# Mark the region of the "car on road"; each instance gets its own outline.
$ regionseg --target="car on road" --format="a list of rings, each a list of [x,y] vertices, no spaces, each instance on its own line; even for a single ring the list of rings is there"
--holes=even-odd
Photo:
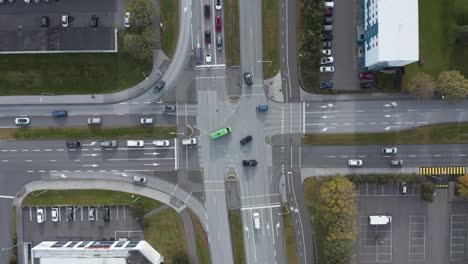
[[[216,32],[221,32],[222,30],[222,21],[221,16],[216,16],[215,23],[216,25],[215,29],[216,27]]]
[[[152,142],[154,143],[153,144],[156,146],[161,147],[165,147],[170,146],[170,141],[168,140],[156,140]]]
[[[332,42],[330,41],[324,41],[323,44],[323,48],[327,49],[331,49],[332,47]]]
[[[323,41],[332,41],[333,39],[333,34],[329,31],[324,31],[322,32],[323,38],[322,36]]]
[[[256,160],[243,160],[242,163],[243,166],[257,166],[257,164],[258,164]]]
[[[22,126],[29,125],[30,123],[30,118],[24,117],[17,117],[19,118],[15,118],[15,124],[18,125]]]
[[[49,27],[49,17],[47,16],[42,16],[41,21],[41,27]]]
[[[256,107],[256,111],[259,112],[263,112],[268,111],[268,105],[259,105]]]
[[[133,176],[133,182],[139,184],[145,184],[147,182],[147,178],[146,177],[138,176]]]
[[[216,0],[215,5],[216,10],[221,10],[222,9],[222,5],[221,0]]]
[[[165,107],[164,105],[162,111],[166,113],[171,112],[175,112],[176,110],[176,106],[174,105],[166,105]]]
[[[129,28],[131,24],[130,23],[130,12],[126,12],[124,16],[124,24],[125,28]]]
[[[211,15],[211,8],[209,4],[205,4],[204,7],[204,14],[205,18],[209,19]]]
[[[45,221],[44,209],[42,208],[37,208],[37,223],[44,223]]]
[[[390,160],[389,163],[390,166],[395,167],[402,167],[403,165],[403,160]]]
[[[95,221],[96,219],[96,207],[92,206],[90,208],[89,206],[88,215],[88,221]]]
[[[67,206],[66,209],[66,217],[67,221],[73,221],[74,219],[74,208],[71,206]]]
[[[52,207],[51,210],[51,218],[52,222],[58,222],[59,218],[59,208],[57,207]]]
[[[68,115],[68,114],[67,110],[57,110],[52,112],[53,117],[64,117]]]
[[[227,128],[223,128],[216,131],[210,134],[211,139],[216,139],[223,136],[227,135],[232,132],[232,128],[230,127],[225,127]]]
[[[143,125],[153,125],[155,123],[155,119],[153,118],[141,118],[140,120],[140,124]]]
[[[165,82],[163,80],[159,80],[155,85],[153,88],[153,92],[155,93],[159,93],[165,86]]]
[[[254,228],[258,230],[259,228],[260,230],[260,216],[258,212],[254,212],[253,215],[253,222]]]
[[[252,76],[250,72],[244,72],[244,79],[247,85],[249,85],[249,86],[253,84]]]
[[[325,16],[323,18],[323,25],[331,25],[333,22],[333,17],[329,17]]]
[[[397,148],[395,147],[385,147],[381,149],[382,154],[393,154],[391,155],[397,154]]]
[[[401,182],[400,185],[400,193],[405,194],[407,193],[407,183],[405,182]]]
[[[222,43],[223,43],[221,34],[218,34],[216,40],[216,44],[217,50],[222,50]]]
[[[102,119],[100,118],[95,117],[93,118],[88,118],[88,125],[98,125],[102,124]]]
[[[334,67],[332,66],[322,66],[324,67],[320,67],[320,72],[325,73],[329,73],[334,72]]]
[[[329,89],[333,88],[333,82],[322,82],[320,85],[320,89]]]
[[[100,146],[102,147],[109,148],[113,148],[117,146],[117,141],[115,140],[104,140],[100,142]]]
[[[142,140],[127,140],[127,147],[138,148],[143,148],[144,146],[144,141]]]
[[[80,141],[75,140],[71,140],[66,142],[67,148],[73,149],[80,148],[82,144],[81,143]]]
[[[331,54],[331,49],[323,49],[322,52],[323,55],[330,56]]]
[[[108,206],[104,206],[103,209],[103,220],[106,222],[110,222],[110,207]]]
[[[321,65],[328,64],[332,64],[334,62],[334,58],[331,56],[327,57],[320,58],[322,59],[320,61]]]
[[[69,16],[67,15],[62,15],[62,27],[66,28],[67,27],[69,26]]]
[[[211,31],[209,30],[205,30],[204,37],[205,35],[205,41],[207,44],[211,44]]]
[[[246,145],[247,144],[253,140],[253,137],[249,135],[240,140],[240,144],[242,145]]]
[[[211,57],[211,53],[207,53],[206,56],[205,60],[206,64],[207,67],[211,67],[212,60]]]
[[[197,145],[197,138],[193,137],[194,138],[190,138],[184,139],[182,141],[182,145],[186,146],[193,145]]]
[[[332,17],[333,15],[333,9],[331,8],[325,8],[324,11],[324,16],[327,17]]]
[[[359,78],[364,79],[372,79],[374,76],[375,75],[371,72],[363,72],[359,73]]]
[[[358,159],[350,159],[348,162],[348,166],[353,167],[361,167],[363,165],[363,161]]]
[[[90,28],[91,27],[97,27],[98,25],[98,17],[96,15],[92,15],[91,18]]]

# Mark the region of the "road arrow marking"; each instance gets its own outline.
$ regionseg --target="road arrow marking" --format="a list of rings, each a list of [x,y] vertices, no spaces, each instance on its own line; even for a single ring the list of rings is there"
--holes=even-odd
[[[150,164],[143,164],[146,166],[157,166],[160,164],[154,163]]]
[[[88,165],[86,164],[81,166],[86,167],[94,167],[92,168],[97,167],[100,165],[94,164],[90,164]]]
[[[325,115],[320,117],[323,119],[332,118],[334,118],[337,116],[329,116]]]
[[[324,132],[325,132],[329,129],[334,129],[337,127],[325,127],[324,129],[323,127],[321,131]]]
[[[91,154],[83,154],[83,156],[90,156],[94,157],[99,155],[100,154],[93,153]]]
[[[67,178],[67,176],[63,174],[51,174],[55,176],[60,176],[62,178]]]
[[[384,117],[388,118],[393,117],[397,117],[400,115],[390,115],[386,114],[388,115],[384,115]]]
[[[118,175],[120,174],[122,177],[127,177],[129,176],[125,173],[113,173]]]
[[[144,155],[151,155],[156,156],[154,155],[159,155],[159,153],[153,152],[151,153],[144,153]]]
[[[93,146],[98,142],[92,142],[88,144],[83,144],[83,146]]]
[[[401,126],[387,126],[384,130],[388,131],[389,130],[392,128],[398,128]]]

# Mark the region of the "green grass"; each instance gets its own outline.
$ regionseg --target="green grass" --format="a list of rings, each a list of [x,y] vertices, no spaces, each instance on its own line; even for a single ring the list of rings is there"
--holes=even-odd
[[[296,246],[294,232],[294,226],[292,220],[291,212],[287,213],[286,212],[287,208],[283,207],[283,213],[284,236],[285,245],[286,247],[287,263],[292,264],[298,263],[298,260]]]
[[[401,90],[401,83],[396,81],[396,75],[394,74],[388,74],[377,72],[377,88],[386,93],[391,93],[400,92]]]
[[[467,48],[455,42],[455,36],[453,32],[458,22],[460,25],[464,24],[468,24],[468,1],[464,0],[444,1],[446,0],[427,0],[425,1],[419,1],[419,39],[420,55],[423,59],[423,64],[415,63],[409,65],[404,68],[406,72],[403,79],[404,85],[407,85],[412,78],[417,72],[422,71],[428,73],[436,79],[441,71],[450,70],[458,70],[468,77],[468,55]]]
[[[432,125],[419,127],[412,129],[394,132],[380,133],[367,133],[345,134],[309,134],[304,136],[302,140],[302,144],[319,145],[362,145],[385,144],[464,144],[468,143],[468,123],[449,123]]]
[[[162,41],[162,48],[168,57],[173,58],[177,44],[179,31],[179,1],[169,0],[160,0],[160,16],[161,14],[160,20],[163,24],[162,37],[161,35]]]
[[[199,263],[202,264],[210,264],[211,262],[209,247],[208,239],[206,234],[201,224],[196,217],[191,211],[190,214],[193,223],[195,235],[197,251],[198,255]]]
[[[143,206],[145,212],[157,208],[161,206],[161,202],[140,195],[123,192],[104,190],[91,190],[87,189],[83,190],[76,190],[73,189],[69,190],[40,190],[29,193],[22,202],[22,206],[42,206],[65,205],[126,205],[130,206],[137,203]]]
[[[177,131],[175,126],[156,126],[154,127],[129,127],[107,128],[38,128],[18,129],[13,132],[13,137],[17,139],[60,139],[75,138],[88,139],[111,138],[174,138],[176,134],[169,134]]]
[[[119,52],[111,54],[88,53],[74,54],[28,54],[0,55],[0,96],[9,95],[39,95],[42,93],[47,93],[56,95],[67,94],[93,94],[114,92],[129,88],[138,83],[144,79],[144,74],[147,75],[151,72],[152,67],[151,63],[142,63],[138,62],[127,53],[123,52],[122,38],[119,33]]]
[[[278,50],[279,42],[279,9],[278,7],[279,1],[275,0],[262,0],[262,6],[263,40],[263,49],[264,53],[263,60],[268,61],[272,61],[272,63],[265,62],[263,65],[264,73],[264,79],[267,79],[273,77],[278,73],[279,69],[279,48]]]
[[[246,261],[244,249],[244,244],[242,224],[242,219],[240,210],[230,210],[229,212],[230,230],[232,242],[234,259],[234,264],[243,264],[247,263]]]
[[[144,239],[164,257],[164,263],[168,264],[175,263],[189,263],[187,262],[176,262],[175,259],[178,256],[183,255],[187,256],[187,242],[184,231],[182,222],[178,214],[172,209],[167,209],[155,214],[145,217],[144,222]]]
[[[225,47],[226,63],[229,65],[240,65],[240,44],[239,17],[238,0],[226,0],[223,2],[224,14],[224,33],[225,37],[224,42]]]

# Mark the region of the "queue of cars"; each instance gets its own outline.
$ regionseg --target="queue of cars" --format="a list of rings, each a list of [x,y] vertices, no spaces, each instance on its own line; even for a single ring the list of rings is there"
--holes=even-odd
[[[323,29],[322,33],[323,39],[323,47],[322,54],[325,56],[321,58],[320,63],[320,73],[333,73],[335,70],[333,65],[334,59],[332,56],[332,50],[331,52],[333,36],[332,32],[333,26],[332,27],[333,21],[333,10],[334,4],[333,0],[327,0],[323,3],[325,8],[323,18]],[[322,89],[329,88],[329,86],[321,86]]]
[[[221,51],[223,46],[222,33],[221,35],[222,29],[222,20],[221,13],[222,12],[217,12],[215,19],[215,27],[216,37],[215,35],[216,49]],[[211,67],[212,63],[211,46],[212,39],[211,34],[211,29],[205,29],[204,34],[205,43],[208,45],[208,50],[205,56],[205,61],[206,67]],[[211,8],[210,4],[205,4],[203,10],[204,15],[205,19],[211,19]],[[215,0],[215,10],[220,11],[222,8],[222,4],[221,0]],[[199,53],[201,51],[196,51]],[[199,62],[201,60],[198,58]],[[199,48],[196,49],[199,50]]]

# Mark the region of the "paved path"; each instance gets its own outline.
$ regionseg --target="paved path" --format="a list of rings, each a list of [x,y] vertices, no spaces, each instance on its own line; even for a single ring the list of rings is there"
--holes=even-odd
[[[189,263],[193,264],[197,264],[199,263],[198,258],[196,247],[196,243],[193,224],[192,220],[188,211],[189,210],[184,210],[179,213],[179,214],[182,220],[187,241],[188,245],[188,251]]]
[[[155,214],[156,214],[169,208],[170,207],[166,204],[162,204],[161,206],[153,209],[145,213],[144,216],[145,217]]]

